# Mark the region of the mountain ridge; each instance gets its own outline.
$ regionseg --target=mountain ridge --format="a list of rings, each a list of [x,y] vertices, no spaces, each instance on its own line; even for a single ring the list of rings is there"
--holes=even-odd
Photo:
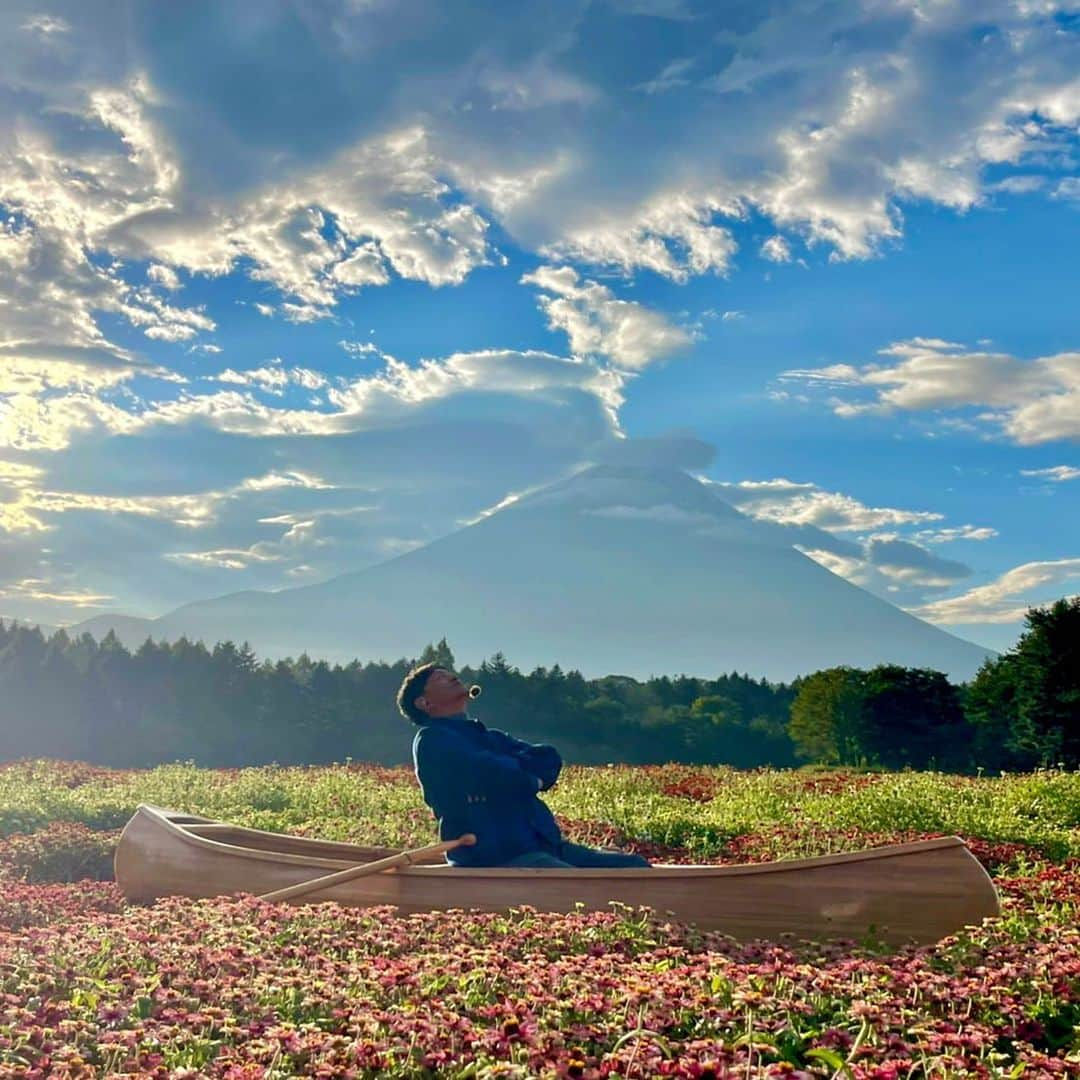
[[[500,650],[523,668],[557,662],[592,676],[616,671],[642,677],[661,673],[707,675],[734,670],[781,680],[830,666],[868,667],[885,661],[946,671],[953,678],[969,678],[991,652],[925,623],[831,572],[792,546],[792,529],[748,517],[687,472],[605,464],[512,499],[468,525],[385,562],[321,582],[273,592],[246,590],[186,605],[146,624],[144,636],[246,640],[264,656],[311,654],[331,660],[415,657],[428,642],[446,636],[461,660],[474,664]],[[795,531],[802,537],[827,533],[804,526]],[[106,626],[109,616],[100,616],[82,625]]]

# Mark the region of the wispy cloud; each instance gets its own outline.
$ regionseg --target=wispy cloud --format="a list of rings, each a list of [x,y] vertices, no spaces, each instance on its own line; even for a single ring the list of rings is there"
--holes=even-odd
[[[28,600],[60,605],[64,608],[74,608],[79,609],[103,606],[114,597],[80,589],[63,589],[42,579],[27,578],[20,581],[4,585],[0,583],[0,598],[7,599]]]
[[[206,379],[220,383],[245,386],[252,386],[272,395],[281,397],[290,386],[311,390],[318,390],[328,386],[328,379],[323,373],[307,368],[296,367],[288,368],[277,361],[269,365],[258,368],[239,371],[228,368]]]
[[[1030,470],[1021,470],[1021,475],[1046,479],[1051,482],[1060,483],[1075,479],[1080,478],[1080,468],[1074,466],[1060,465],[1046,468]]]
[[[246,479],[231,488],[207,491],[196,494],[122,495],[50,490],[38,487],[28,480],[19,487],[17,500],[11,504],[0,504],[0,526],[9,533],[45,531],[56,526],[45,523],[51,516],[90,511],[105,514],[130,515],[164,519],[183,527],[196,528],[206,526],[215,519],[223,504],[246,493],[270,491],[285,488],[303,488],[313,490],[328,490],[334,486],[296,469],[285,472],[272,472]]]
[[[754,517],[786,524],[812,525],[829,531],[850,532],[865,532],[890,526],[907,525],[940,520],[945,516],[939,512],[870,506],[847,494],[824,490],[811,482],[796,482],[781,477],[762,481],[715,482],[715,486],[726,500]]]
[[[936,601],[915,609],[913,613],[931,622],[948,625],[957,625],[977,623],[1004,624],[1020,622],[1029,608],[1045,604],[1057,599],[1064,589],[1080,587],[1080,557],[1055,560],[1029,562],[1009,570],[992,582],[972,589],[960,596]]]
[[[1005,353],[966,350],[965,346],[930,338],[914,338],[880,350],[882,355],[899,358],[896,364],[871,364],[858,368],[845,363],[809,370],[789,370],[780,377],[782,381],[827,385],[839,396],[831,405],[838,416],[849,417],[877,413],[977,410],[966,420],[977,429],[997,432],[1024,446],[1080,437],[1080,352],[1067,352],[1025,361]],[[870,400],[852,399],[845,388],[870,390]]]
[[[782,527],[788,542],[835,574],[900,606],[910,607],[949,590],[974,573],[968,564],[942,557],[932,546],[959,540],[989,540],[998,534],[993,528],[968,525],[926,527],[929,523],[942,521],[945,514],[935,511],[869,505],[846,493],[824,490],[815,483],[777,479],[709,483],[725,500],[756,519]]]

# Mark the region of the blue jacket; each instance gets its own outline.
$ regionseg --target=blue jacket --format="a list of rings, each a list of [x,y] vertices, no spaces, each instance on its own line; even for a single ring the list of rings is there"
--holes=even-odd
[[[469,832],[476,834],[477,845],[457,847],[447,854],[447,862],[462,866],[497,866],[520,854],[558,843],[562,837],[551,811],[536,794],[553,786],[561,770],[562,758],[554,747],[523,742],[499,730],[490,730],[464,713],[451,717],[424,720],[416,734],[412,746],[415,771],[426,802],[438,820],[440,839],[447,840]]]

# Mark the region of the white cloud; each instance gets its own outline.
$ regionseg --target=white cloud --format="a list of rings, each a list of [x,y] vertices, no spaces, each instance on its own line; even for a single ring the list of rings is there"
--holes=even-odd
[[[713,223],[714,216],[721,213],[741,217],[739,205],[707,195],[694,195],[677,190],[661,193],[629,216],[597,215],[602,220],[568,230],[566,237],[541,247],[541,253],[559,258],[617,267],[628,274],[643,268],[684,283],[692,276],[707,273],[726,274],[738,246],[728,228]]]
[[[0,447],[29,451],[59,451],[67,448],[75,435],[98,430],[106,430],[113,433],[124,433],[135,429],[139,422],[130,412],[87,392],[76,392],[53,397],[28,394],[15,394],[0,398]]]
[[[542,8],[504,21],[497,8],[461,16],[461,34],[439,34],[430,12],[415,13],[415,38],[399,35],[385,4],[347,4],[321,20],[310,14],[311,37],[291,32],[286,10],[212,13],[202,53],[208,71],[243,53],[250,70],[271,72],[287,107],[248,115],[204,77],[171,71],[158,41],[98,4],[24,17],[0,48],[0,94],[10,120],[0,136],[0,204],[17,218],[35,257],[0,290],[0,303],[20,315],[19,341],[107,347],[94,319],[115,311],[161,342],[190,340],[213,325],[206,313],[171,307],[126,279],[125,264],[146,261],[149,282],[179,292],[181,275],[247,273],[280,294],[257,308],[299,322],[329,317],[343,296],[400,277],[439,286],[460,284],[475,268],[501,261],[489,238],[492,217],[526,250],[684,280],[693,275],[729,272],[736,246],[728,224],[755,212],[844,258],[871,255],[902,234],[901,201],[915,197],[962,210],[981,204],[987,192],[1033,184],[1025,174],[986,182],[987,164],[1037,161],[1048,190],[1069,198],[1067,134],[1080,116],[1073,43],[1049,8],[990,0],[981,5],[805,4],[742,23],[722,6],[693,14],[702,47],[662,56],[649,82],[610,87],[595,66],[584,23],[559,24]],[[606,4],[594,17],[619,32],[631,8]],[[790,258],[787,238],[777,234],[763,244],[765,257]],[[477,54],[469,18],[486,44]],[[384,77],[369,80],[374,54]],[[292,69],[318,73],[297,83]],[[335,115],[321,131],[312,117]]]
[[[245,479],[239,487],[240,490],[251,491],[260,491],[284,488],[295,487],[318,490],[325,490],[332,489],[334,485],[327,483],[318,477],[297,469],[284,472],[272,472],[261,476]]]
[[[1028,194],[1042,190],[1046,187],[1046,178],[1038,175],[1027,174],[1007,177],[990,185],[990,189],[994,191],[1003,191],[1009,194]]]
[[[1044,478],[1052,482],[1064,482],[1075,479],[1080,478],[1080,468],[1072,466],[1061,465],[1042,469],[1026,470],[1021,470],[1021,475]]]
[[[593,281],[580,282],[577,272],[570,267],[542,266],[534,272],[523,276],[521,282],[534,285],[548,295],[541,295],[539,302],[551,328],[567,332],[572,352],[582,356],[605,356],[624,368],[639,369],[671,355],[688,346],[693,339],[688,331],[669,322],[664,316],[637,303],[617,299],[610,289]]]
[[[1080,558],[1067,558],[1058,560],[1029,562],[1011,569],[992,582],[972,589],[960,596],[936,601],[914,610],[913,614],[937,624],[958,625],[975,623],[1004,624],[1022,621],[1028,608],[1052,602],[1060,597],[1063,587],[1080,586]]]
[[[366,285],[379,286],[389,283],[389,276],[384,259],[375,242],[367,242],[357,246],[349,256],[336,264],[333,268],[333,277],[344,286],[349,286],[358,288]]]
[[[181,282],[175,270],[161,264],[153,264],[147,270],[148,279],[170,291],[175,291],[181,288]]]
[[[117,238],[127,249],[152,249],[171,264],[199,273],[228,273],[242,259],[251,260],[251,278],[273,285],[285,298],[283,311],[297,322],[326,317],[343,294],[390,282],[389,266],[401,277],[437,286],[458,284],[475,268],[491,261],[486,219],[469,203],[450,204],[451,188],[437,176],[441,164],[432,155],[425,129],[414,125],[348,147],[326,162],[284,184],[268,183],[253,199],[249,193],[233,204],[209,204],[185,219],[168,214],[150,215],[117,229]],[[273,305],[256,305],[265,315]]]
[[[971,541],[983,541],[995,538],[999,535],[995,528],[967,524],[962,526],[918,531],[914,535],[914,539],[922,543],[928,543],[932,544],[953,542],[958,540]]]
[[[832,403],[835,414],[849,418],[860,414],[971,409],[987,410],[971,418],[982,429],[996,429],[1020,445],[1032,445],[1056,440],[1080,438],[1080,352],[1067,352],[1025,361],[1004,353],[965,351],[963,346],[934,339],[917,338],[880,350],[883,355],[901,358],[895,365],[872,364],[859,368],[841,364],[814,370],[789,370],[780,379],[807,383],[822,382],[838,387],[868,388],[873,395],[869,401],[841,398]]]
[[[966,565],[942,560],[927,562],[924,557],[929,553],[915,545],[909,545],[913,550],[912,560],[908,562],[897,556],[886,562],[875,559],[873,546],[853,556],[826,549],[818,549],[796,545],[798,549],[836,575],[899,606],[922,603],[930,596],[944,592],[972,572]]]
[[[147,74],[139,72],[120,85],[86,91],[63,87],[64,106],[48,106],[52,88],[37,86],[40,108],[12,120],[13,128],[0,131],[0,311],[5,315],[0,343],[88,349],[126,355],[109,343],[97,325],[98,313],[117,313],[155,341],[184,342],[216,326],[203,310],[166,303],[153,289],[127,280],[123,260],[151,259],[145,279],[171,293],[182,287],[177,269],[218,276],[244,264],[253,279],[273,285],[283,297],[280,305],[256,304],[264,315],[279,309],[290,322],[310,321],[328,316],[339,298],[365,285],[388,283],[390,266],[402,277],[440,285],[460,283],[472,268],[490,260],[486,220],[468,203],[447,204],[450,188],[434,174],[440,167],[428,152],[423,131],[413,126],[348,148],[299,177],[226,199],[193,192],[177,151],[164,129],[155,91]],[[75,140],[66,129],[75,116],[86,136]]]
[[[938,512],[868,505],[848,494],[821,489],[815,483],[776,479],[732,482],[707,481],[709,487],[728,503],[758,521],[777,526],[776,539],[794,547],[835,574],[899,606],[922,603],[930,596],[942,593],[973,572],[967,565],[943,558],[924,545],[959,539],[987,539],[996,535],[996,530],[972,527],[919,529],[907,536],[898,531],[944,519]]]
[[[0,481],[9,486],[18,487],[28,486],[42,476],[44,471],[41,467],[26,463],[7,460],[0,460]]]
[[[109,595],[82,589],[63,589],[42,579],[26,578],[14,583],[0,584],[0,598],[37,601],[60,605],[64,608],[73,608],[78,609],[100,607],[113,598]]]
[[[766,240],[760,247],[760,252],[763,257],[773,262],[782,263],[791,261],[792,255],[788,241],[782,235],[774,235]]]
[[[71,27],[63,18],[46,14],[40,14],[27,18],[21,25],[21,29],[27,32],[39,34],[45,36],[68,33]]]
[[[341,340],[338,344],[345,352],[352,356],[357,357],[368,355],[380,355],[380,350],[374,342],[361,342]]]
[[[162,519],[186,528],[201,528],[213,522],[221,512],[223,504],[249,494],[291,488],[323,491],[334,488],[318,477],[300,470],[273,472],[245,479],[231,488],[205,491],[196,494],[122,495],[52,490],[37,486],[42,471],[16,473],[19,483],[18,498],[11,504],[0,503],[0,527],[10,533],[45,531],[55,527],[47,517],[85,511],[114,515],[128,515]],[[5,473],[0,465],[0,478]]]
[[[641,84],[637,88],[648,94],[662,93],[675,88],[689,85],[690,81],[686,76],[696,63],[695,58],[678,58],[670,62],[653,78]]]
[[[253,436],[286,436],[339,435],[408,418],[410,411],[424,403],[488,392],[511,394],[580,392],[602,405],[614,430],[618,427],[617,412],[623,402],[624,375],[586,360],[567,359],[536,351],[489,350],[454,354],[443,360],[426,360],[414,367],[385,355],[383,371],[349,380],[337,379],[327,392],[326,408],[276,407],[247,391],[225,390],[205,394],[184,390],[174,398],[141,403],[137,410],[128,410],[83,391],[45,398],[19,393],[0,401],[0,444],[18,449],[63,450],[81,433],[135,434],[161,426],[206,425],[223,432]],[[323,373],[304,368],[282,368],[274,365],[247,371],[227,370],[215,378],[222,382],[260,389],[277,398],[287,385],[316,390],[331,385]],[[609,346],[617,348],[621,339],[614,332]],[[628,315],[623,329],[631,329],[636,321]]]
[[[598,92],[587,83],[566,72],[552,66],[548,58],[541,55],[533,58],[526,66],[487,62],[477,73],[477,90],[487,99],[489,110],[501,110],[522,111],[569,105],[586,106],[597,99]]]
[[[281,397],[290,386],[296,386],[311,390],[320,389],[328,385],[328,379],[324,374],[307,368],[286,368],[278,364],[242,371],[238,371],[228,368],[214,376],[207,376],[212,381],[228,384],[254,386],[270,394]]]
[[[245,570],[253,562],[262,563],[280,561],[285,556],[274,553],[267,553],[260,550],[258,545],[254,545],[249,549],[223,549],[193,552],[166,552],[164,557],[170,560],[208,566],[230,570]]]
[[[886,527],[942,520],[942,513],[868,506],[849,495],[823,490],[812,483],[795,482],[782,478],[761,481],[711,482],[723,499],[753,517],[783,524],[808,525],[834,532],[865,532]]]

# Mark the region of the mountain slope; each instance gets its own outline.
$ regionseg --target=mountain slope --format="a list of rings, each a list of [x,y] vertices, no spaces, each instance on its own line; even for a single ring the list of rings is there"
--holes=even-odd
[[[499,650],[524,669],[556,662],[594,676],[615,672],[640,676],[683,673],[710,676],[733,670],[780,680],[839,664],[866,667],[883,662],[937,668],[958,679],[970,678],[989,652],[919,620],[837,576],[794,549],[785,528],[747,518],[698,481],[682,472],[599,466],[513,503],[479,522],[386,563],[315,585],[272,593],[242,592],[186,606],[146,626],[155,637],[248,640],[261,655],[309,654],[330,659],[389,659],[418,654],[426,643],[446,635],[460,661],[475,663]]]

